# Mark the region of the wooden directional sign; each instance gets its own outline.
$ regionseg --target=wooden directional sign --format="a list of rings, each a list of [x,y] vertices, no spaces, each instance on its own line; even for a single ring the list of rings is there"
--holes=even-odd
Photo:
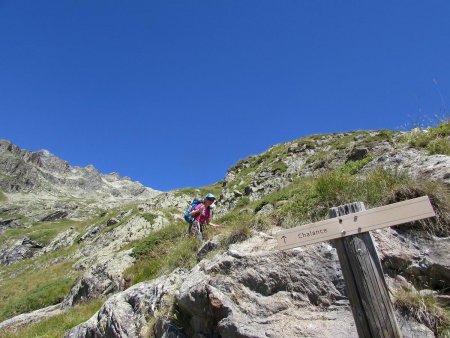
[[[430,202],[428,196],[421,197],[396,203],[351,214],[289,229],[278,232],[276,236],[278,243],[278,249],[283,250],[329,240],[343,237],[377,229],[396,225],[435,216],[435,214]]]

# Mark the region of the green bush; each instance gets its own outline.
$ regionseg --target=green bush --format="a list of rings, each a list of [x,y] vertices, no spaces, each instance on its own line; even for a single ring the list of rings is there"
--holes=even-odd
[[[286,157],[288,152],[288,144],[275,145],[263,154],[251,156],[243,160],[241,160],[229,170],[235,172],[236,175],[233,181],[229,183],[229,189],[239,188],[248,185],[253,177],[264,171],[270,170],[274,171],[285,172],[289,167],[281,160]]]
[[[367,145],[371,145],[386,141],[391,142],[394,137],[395,133],[393,131],[387,130],[383,130],[372,136],[369,136],[363,140],[363,143]]]
[[[272,166],[272,172],[278,172],[282,173],[286,172],[288,168],[287,164],[280,160],[278,161],[276,161]]]
[[[132,255],[137,258],[146,255],[150,253],[159,245],[164,242],[171,242],[175,241],[187,233],[187,223],[179,222],[172,223],[166,226],[161,229],[151,233],[145,238],[141,240],[132,243],[127,247],[133,248],[133,252]]]
[[[223,183],[224,182],[220,181],[210,185],[198,188],[194,188],[190,187],[180,189],[175,191],[175,196],[180,196],[184,194],[189,195],[193,197],[204,197],[207,193],[211,193],[218,197],[222,194],[222,185]]]
[[[0,202],[3,202],[7,200],[6,196],[0,189]]]
[[[253,212],[249,212],[248,208],[242,209],[237,208],[220,217],[217,221],[219,224],[223,224],[227,226],[231,225],[235,223],[244,222],[251,222],[252,219],[253,221],[254,216]]]

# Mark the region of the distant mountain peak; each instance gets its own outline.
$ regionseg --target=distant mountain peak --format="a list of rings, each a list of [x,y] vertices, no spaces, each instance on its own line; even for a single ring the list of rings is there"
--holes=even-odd
[[[87,195],[91,197],[120,199],[135,198],[148,198],[160,193],[126,177],[122,177],[118,173],[102,174],[91,164],[84,167],[73,167],[66,161],[59,158],[45,148],[35,152],[22,149],[9,141],[1,139],[0,144],[0,189],[6,192],[25,192],[38,194],[44,191],[48,194],[56,196],[66,195],[79,197]]]

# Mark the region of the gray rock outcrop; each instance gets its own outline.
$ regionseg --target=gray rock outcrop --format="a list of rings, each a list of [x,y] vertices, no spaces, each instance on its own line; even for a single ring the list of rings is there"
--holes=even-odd
[[[37,251],[41,250],[44,246],[34,241],[27,237],[24,237],[15,243],[11,249],[4,251],[1,257],[1,260],[4,265],[9,265],[14,263],[20,260],[33,257]]]
[[[432,289],[445,290],[448,286],[450,279],[450,238],[441,238],[425,234],[402,232],[392,228],[388,228],[372,232],[373,237],[376,239],[378,253],[383,266],[386,271],[392,271],[405,277],[414,283],[417,288],[424,289]]]
[[[7,219],[4,219],[0,218],[0,234],[4,232],[6,230],[12,228],[18,228],[23,226],[22,222],[18,219],[11,218]]]
[[[119,253],[96,257],[92,260],[93,264],[89,266],[83,275],[72,288],[70,292],[62,302],[62,308],[67,308],[86,300],[115,293],[124,289],[127,283],[122,274],[125,269],[132,265],[135,259],[130,256],[131,251],[124,251]]]
[[[74,244],[79,234],[75,229],[71,228],[67,230],[58,234],[48,245],[46,245],[42,251],[43,254],[48,253],[62,248],[69,247]]]
[[[119,337],[144,337],[149,336],[149,330],[148,323],[149,319],[156,317],[158,313],[164,305],[170,301],[163,300],[166,296],[174,293],[176,288],[180,283],[184,273],[182,270],[178,270],[168,276],[161,277],[150,282],[139,283],[131,287],[125,291],[112,296],[108,299],[98,312],[86,322],[79,325],[70,330],[66,333],[65,338],[86,337],[86,338]],[[164,323],[160,323],[160,327],[165,331],[170,331],[170,328],[166,328]]]
[[[170,275],[136,285],[111,297],[91,319],[69,331],[65,337],[143,337],[150,334],[160,337],[326,337],[358,337],[348,300],[345,295],[343,282],[335,249],[326,243],[280,252],[275,249],[276,241],[268,235],[258,234],[242,243],[233,245],[225,252],[209,260],[204,259],[188,273],[178,269]],[[433,337],[432,332],[423,325],[399,315],[399,324],[405,337]],[[178,322],[166,313],[168,306],[164,296],[174,297]]]
[[[48,215],[41,219],[41,222],[49,222],[54,221],[65,218],[69,215],[67,211],[56,211]]]

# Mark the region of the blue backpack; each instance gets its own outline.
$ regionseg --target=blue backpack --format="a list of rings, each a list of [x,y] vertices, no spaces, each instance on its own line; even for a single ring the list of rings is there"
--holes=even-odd
[[[194,220],[189,214],[191,212],[200,204],[203,204],[203,201],[204,200],[195,198],[191,203],[188,208],[185,212],[184,214],[184,218],[187,223],[191,224]]]

